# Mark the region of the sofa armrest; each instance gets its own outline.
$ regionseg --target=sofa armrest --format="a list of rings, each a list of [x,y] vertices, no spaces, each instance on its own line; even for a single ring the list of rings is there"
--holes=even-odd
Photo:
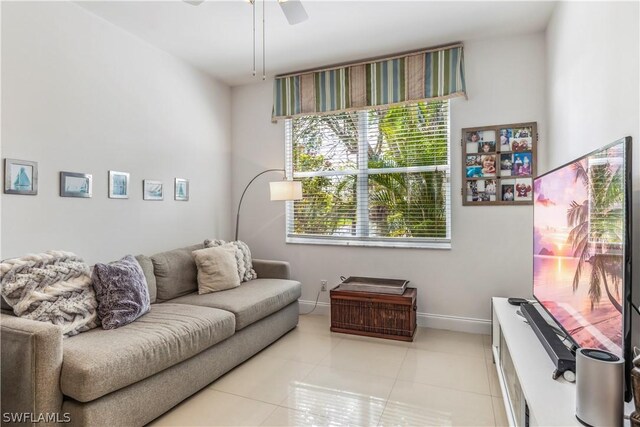
[[[53,324],[26,319],[2,313],[0,317],[0,356],[2,361],[0,370],[2,418],[5,422],[9,417],[24,413],[35,415],[57,413],[61,411],[63,397],[60,388],[60,375],[63,358],[63,337],[61,328]],[[47,425],[46,421],[37,425]],[[30,425],[31,422],[18,424]]]
[[[257,259],[253,259],[252,261],[255,272],[256,271],[258,278],[290,279],[290,263],[283,261],[265,260]]]

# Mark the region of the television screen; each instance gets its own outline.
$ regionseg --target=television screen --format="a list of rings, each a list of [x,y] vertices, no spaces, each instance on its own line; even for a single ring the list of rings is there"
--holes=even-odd
[[[539,177],[534,182],[534,296],[568,334],[579,347],[604,349],[623,358],[628,327],[626,320],[626,292],[630,292],[626,270],[629,257],[627,245],[628,195],[627,147],[624,139]]]

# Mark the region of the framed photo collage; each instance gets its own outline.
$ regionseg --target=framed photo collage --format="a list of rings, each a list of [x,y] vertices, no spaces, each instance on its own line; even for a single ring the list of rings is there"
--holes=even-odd
[[[470,128],[462,129],[462,138],[463,186],[462,190],[463,202],[464,206],[487,205],[522,205],[533,204],[533,178],[536,172],[537,161],[536,156],[538,140],[536,122],[511,124]]]

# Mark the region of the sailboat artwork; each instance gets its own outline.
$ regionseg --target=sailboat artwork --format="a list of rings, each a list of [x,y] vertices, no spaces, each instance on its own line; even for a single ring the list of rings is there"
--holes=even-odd
[[[60,172],[60,197],[71,197],[88,198],[92,197],[92,175],[90,174],[67,172]]]
[[[189,201],[189,179],[175,178],[175,188],[174,199],[177,201]]]
[[[164,198],[163,183],[160,181],[152,180],[148,180],[144,179],[143,182],[143,200],[147,200],[162,201]]]
[[[26,171],[26,167],[22,166],[21,165],[18,175],[15,180],[13,185],[13,189],[23,191],[31,189],[31,180]]]
[[[6,194],[37,195],[37,162],[11,159],[5,159],[5,184],[4,191]]]

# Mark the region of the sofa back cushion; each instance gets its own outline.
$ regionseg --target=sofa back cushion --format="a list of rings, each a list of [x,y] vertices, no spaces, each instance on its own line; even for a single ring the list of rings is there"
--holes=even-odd
[[[191,253],[195,250],[202,249],[204,244],[198,244],[191,246],[173,250],[156,254],[150,257],[153,265],[156,282],[157,294],[156,298],[158,302],[166,301],[197,291],[198,287],[197,278],[197,267],[195,262]]]
[[[144,255],[138,255],[134,258],[138,261],[143,272],[147,283],[149,296],[151,304],[155,303],[157,294],[156,279],[154,272],[154,266],[151,258]]]

